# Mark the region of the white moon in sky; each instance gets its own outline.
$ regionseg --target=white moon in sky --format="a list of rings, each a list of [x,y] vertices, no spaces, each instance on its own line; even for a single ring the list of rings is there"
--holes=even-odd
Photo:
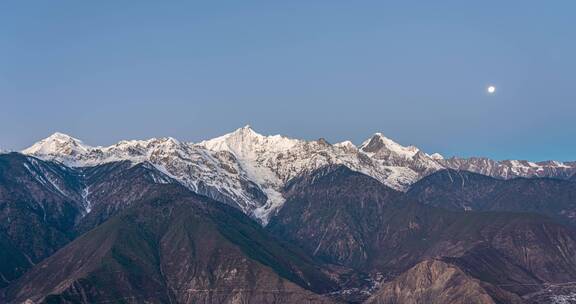
[[[491,94],[495,93],[496,89],[495,86],[491,86],[493,85],[489,86],[488,85],[487,91],[490,95]]]

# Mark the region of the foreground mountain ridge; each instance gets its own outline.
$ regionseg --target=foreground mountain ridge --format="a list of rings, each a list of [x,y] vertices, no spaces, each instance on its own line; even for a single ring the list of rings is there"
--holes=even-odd
[[[57,132],[21,152],[46,160],[57,161],[71,167],[85,167],[126,160],[136,163],[147,162],[194,191],[233,205],[264,224],[284,204],[282,189],[290,179],[327,165],[342,164],[356,171],[364,173],[397,190],[403,191],[423,177],[445,168],[466,170],[499,178],[528,177],[554,177],[567,179],[576,173],[576,162],[564,163],[553,161],[536,163],[527,161],[496,161],[485,158],[473,158],[467,159],[455,158],[445,159],[437,153],[428,154],[414,146],[403,146],[377,132],[358,147],[349,141],[332,144],[323,139],[308,141],[290,138],[279,135],[267,136],[257,133],[248,125],[225,135],[197,143],[181,142],[173,138],[154,138],[146,140],[125,140],[107,147],[92,147],[73,137]]]
[[[542,289],[545,283],[573,282],[576,277],[576,234],[573,228],[561,224],[548,217],[536,213],[490,212],[460,212],[434,207],[415,201],[405,194],[394,190],[363,174],[342,166],[332,166],[295,179],[288,185],[286,203],[266,228],[271,233],[301,248],[309,254],[325,262],[347,266],[368,273],[373,280],[380,281],[379,277],[393,278],[426,259],[439,259],[444,263],[452,265],[448,271],[444,264],[436,270],[430,270],[429,264],[416,272],[417,281],[405,285],[406,289],[397,294],[399,301],[386,301],[376,300],[371,303],[481,303],[455,300],[466,292],[474,291],[474,298],[480,293],[489,292],[493,298],[499,298],[502,294],[501,290],[485,286],[487,290],[483,291],[464,282],[469,280],[460,276],[453,277],[454,272],[464,271],[468,276],[523,297]],[[421,294],[414,298],[421,290],[431,288],[456,297],[450,301],[430,302],[437,294]],[[425,280],[435,272],[448,274],[446,284],[425,286]],[[383,297],[390,300],[397,289],[393,284]],[[508,300],[495,303],[514,303]],[[460,290],[462,283],[469,286]]]
[[[455,212],[410,200],[410,195],[386,186],[376,179],[340,164],[325,166],[290,179],[281,190],[287,201],[264,228],[236,209],[196,194],[146,160],[140,163],[124,160],[87,167],[73,167],[17,153],[0,155],[0,251],[2,288],[0,302],[17,303],[29,299],[35,302],[77,303],[112,302],[129,298],[128,303],[140,303],[145,299],[167,303],[250,303],[318,303],[336,301],[359,303],[369,299],[370,303],[428,303],[435,297],[442,303],[457,303],[461,297],[476,299],[478,303],[516,303],[521,297],[531,304],[534,292],[543,300],[566,292],[549,290],[550,283],[562,288],[576,279],[576,238],[573,229],[536,214],[497,212]],[[463,181],[455,176],[459,173],[441,170],[422,179],[460,189]],[[545,180],[570,188],[573,183],[556,179],[536,178],[531,181]],[[474,181],[468,177],[465,186]]]
[[[21,303],[28,300],[33,303],[296,303],[328,303],[333,302],[317,294],[334,288],[334,284],[328,276],[308,258],[279,244],[266,234],[263,228],[238,211],[191,192],[179,185],[159,184],[148,190],[143,199],[137,202],[138,208],[129,209],[80,237],[38,265],[6,290],[9,303]]]

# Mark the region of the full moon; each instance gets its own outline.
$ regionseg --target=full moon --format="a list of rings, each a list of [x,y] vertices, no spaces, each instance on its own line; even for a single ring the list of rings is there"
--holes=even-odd
[[[488,86],[487,91],[490,95],[491,94],[495,93],[496,89],[496,87],[491,85],[492,86]]]

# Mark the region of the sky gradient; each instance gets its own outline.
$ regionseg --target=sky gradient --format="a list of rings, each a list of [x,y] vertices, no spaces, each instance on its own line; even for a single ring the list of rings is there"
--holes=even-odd
[[[397,5],[388,1],[208,1],[204,3],[144,1],[2,1],[0,5],[0,148],[19,150],[56,131],[67,133],[91,145],[109,145],[119,140],[168,136],[194,142],[224,134],[247,124],[262,134],[279,134],[306,139],[326,138],[330,143],[349,139],[358,144],[375,132],[380,132],[402,144],[414,144],[429,153],[438,152],[446,156],[487,156],[497,159],[576,160],[576,2],[572,1],[398,1]],[[491,83],[497,87],[496,95],[488,95],[485,88]]]

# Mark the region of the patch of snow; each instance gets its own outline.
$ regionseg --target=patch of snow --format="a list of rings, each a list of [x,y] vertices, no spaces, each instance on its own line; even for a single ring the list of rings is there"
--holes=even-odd
[[[90,186],[86,186],[86,187],[82,189],[81,197],[82,197],[84,203],[85,213],[85,214],[89,214],[92,210],[92,204],[90,200],[89,199],[90,192],[89,190]]]
[[[350,141],[345,141],[338,143],[334,144],[335,147],[341,148],[345,148],[353,150],[359,149]]]

